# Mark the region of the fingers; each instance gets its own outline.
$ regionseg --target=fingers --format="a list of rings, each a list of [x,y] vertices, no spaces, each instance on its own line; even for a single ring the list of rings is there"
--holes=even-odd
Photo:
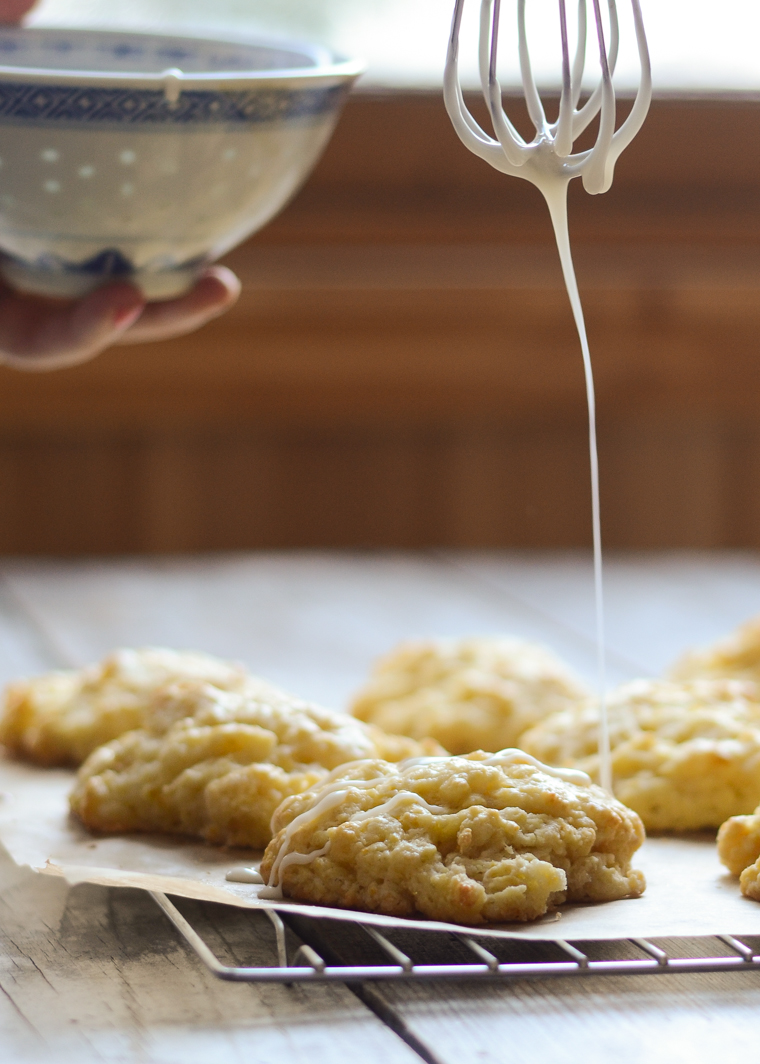
[[[19,294],[7,288],[0,291],[0,363],[27,371],[43,371],[73,366],[89,360],[114,343],[140,343],[171,338],[189,333],[227,310],[238,298],[241,286],[236,276],[227,268],[215,266],[208,268],[191,291],[178,299],[147,305],[138,289],[123,282],[112,283],[73,303]]]
[[[0,292],[0,363],[27,371],[42,371],[76,365],[89,360],[119,339],[141,315],[145,305],[141,292],[129,284],[118,282],[97,290],[75,303],[23,295],[6,288]]]
[[[121,344],[146,342],[171,338],[189,333],[223,313],[235,303],[240,293],[240,281],[229,269],[219,266],[213,266],[208,268],[191,291],[178,299],[164,302],[148,304],[133,325],[119,337],[117,342]]]

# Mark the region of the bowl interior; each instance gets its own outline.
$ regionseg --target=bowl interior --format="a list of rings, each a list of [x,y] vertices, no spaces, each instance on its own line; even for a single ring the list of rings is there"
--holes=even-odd
[[[13,29],[0,28],[0,67],[4,72],[37,70],[50,73],[131,74],[156,77],[171,67],[188,74],[269,74],[273,72],[307,70],[324,64],[332,58],[326,50],[315,46],[271,43],[241,43],[149,34],[50,28]]]

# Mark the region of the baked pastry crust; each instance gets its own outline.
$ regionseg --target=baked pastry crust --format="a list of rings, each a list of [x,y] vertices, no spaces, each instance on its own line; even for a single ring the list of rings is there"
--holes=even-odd
[[[740,887],[743,894],[750,899],[760,901],[760,859],[744,869],[740,877]]]
[[[556,656],[540,646],[512,638],[473,637],[455,640],[420,640],[403,643],[376,663],[368,683],[355,697],[350,711],[360,719],[376,724],[384,730],[417,738],[433,737],[454,755],[480,749],[493,752],[518,744],[521,733],[545,716],[589,699],[589,693]]]
[[[202,653],[159,648],[117,649],[99,663],[77,670],[53,672],[33,679],[14,682],[6,688],[0,721],[0,741],[16,756],[47,766],[77,766],[98,746],[146,723],[153,693],[168,682],[193,679],[206,681],[224,689],[241,689],[247,682],[270,686],[248,677],[243,666]]]
[[[747,813],[760,803],[760,691],[756,685],[734,680],[698,680],[680,683],[657,680],[641,680],[621,686],[608,701],[614,793],[641,816],[647,830],[693,830],[716,828],[731,816]],[[534,756],[551,764],[579,768],[598,778],[598,708],[588,706],[553,715],[522,736],[521,746]]]
[[[70,802],[73,811],[89,829],[101,832],[159,831],[199,836],[213,843],[263,848],[271,838],[270,819],[282,799],[311,787],[338,765],[360,758],[403,758],[441,750],[434,744],[423,745],[407,738],[389,736],[346,715],[318,707],[278,692],[228,691],[193,681],[168,686],[156,695],[149,717],[154,727],[134,730],[96,749],[80,768]]]
[[[760,901],[760,805],[753,814],[733,817],[726,821],[721,827],[718,834],[718,853],[721,861],[731,873],[740,877],[741,892],[748,897]]]
[[[693,650],[682,656],[670,670],[670,677],[676,680],[688,680],[702,678],[732,678],[760,682],[760,617],[752,619],[709,647]]]
[[[275,835],[264,855],[260,872],[269,886],[296,900],[402,916],[418,915],[470,925],[535,919],[565,901],[607,901],[640,894],[646,885],[642,873],[631,869],[631,858],[644,839],[644,829],[637,815],[577,773],[580,783],[560,778],[519,751],[504,751],[494,756],[480,751],[464,757],[425,758],[394,765],[381,761],[363,761],[338,769],[313,788],[282,803],[271,821]]]

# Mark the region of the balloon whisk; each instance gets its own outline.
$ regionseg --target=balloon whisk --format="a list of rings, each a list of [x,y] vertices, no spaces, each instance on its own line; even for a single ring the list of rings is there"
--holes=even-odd
[[[459,36],[465,0],[456,0],[444,79],[444,99],[449,116],[460,139],[474,153],[500,171],[513,176],[525,178],[543,188],[549,180],[581,178],[586,191],[596,195],[610,189],[617,159],[638,133],[646,117],[652,94],[651,67],[639,0],[631,2],[641,73],[638,89],[632,109],[620,127],[616,129],[616,98],[613,77],[618,57],[620,33],[616,0],[607,0],[609,34],[607,39],[600,0],[591,0],[591,17],[589,21],[587,0],[579,0],[575,48],[571,58],[566,0],[558,0],[562,61],[562,87],[557,120],[549,123],[532,69],[526,27],[526,0],[517,0],[519,62],[524,100],[536,135],[529,142],[520,135],[505,111],[497,67],[502,0],[480,0],[479,79],[494,135],[486,134],[465,105],[459,75]],[[580,104],[588,41],[595,36],[601,76],[586,101]],[[594,145],[586,150],[574,151],[575,142],[599,115],[599,127]]]

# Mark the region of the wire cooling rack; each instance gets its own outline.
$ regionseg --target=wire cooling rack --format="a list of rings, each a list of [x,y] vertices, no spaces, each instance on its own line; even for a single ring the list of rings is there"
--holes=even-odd
[[[356,926],[372,940],[387,963],[357,964],[330,964],[311,946],[302,942],[289,952],[285,923],[274,910],[262,910],[274,926],[278,960],[277,966],[230,966],[222,963],[197,931],[164,893],[150,891],[152,897],[187,943],[212,973],[220,979],[241,982],[300,982],[474,979],[507,981],[527,977],[652,974],[727,971],[760,971],[760,953],[740,938],[730,935],[714,936],[727,950],[726,954],[705,956],[682,956],[642,937],[618,943],[620,952],[630,953],[632,946],[637,956],[594,958],[569,941],[553,940],[561,959],[532,961],[501,959],[478,941],[476,932],[463,931],[453,936],[450,932],[424,931],[419,934],[457,940],[459,958],[455,963],[417,963],[375,927],[357,922]],[[462,952],[469,959],[461,960]],[[498,940],[501,946],[508,940]]]

